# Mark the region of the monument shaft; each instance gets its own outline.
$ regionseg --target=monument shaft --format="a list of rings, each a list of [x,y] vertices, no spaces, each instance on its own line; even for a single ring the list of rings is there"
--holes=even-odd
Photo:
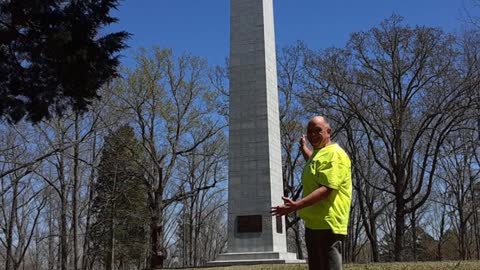
[[[273,6],[272,0],[231,0],[230,73],[229,178],[229,200],[228,253],[251,252],[286,252],[286,236],[285,225],[280,218],[271,217],[269,212],[272,205],[282,204],[281,198],[283,194],[279,116]]]

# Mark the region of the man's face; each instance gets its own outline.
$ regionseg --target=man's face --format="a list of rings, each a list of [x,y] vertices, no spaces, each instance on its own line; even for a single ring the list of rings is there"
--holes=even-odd
[[[330,137],[331,129],[326,125],[324,120],[321,118],[312,118],[308,124],[307,129],[307,138],[310,143],[313,147],[314,149],[318,149],[323,147],[330,141]]]

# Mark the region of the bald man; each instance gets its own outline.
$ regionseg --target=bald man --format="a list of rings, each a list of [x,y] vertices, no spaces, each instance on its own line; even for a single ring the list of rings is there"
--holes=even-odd
[[[308,265],[310,270],[342,270],[342,242],[346,235],[352,194],[351,171],[351,162],[345,151],[337,144],[331,141],[332,130],[326,118],[321,116],[314,116],[307,124],[307,134],[300,139],[300,150],[307,161],[302,173],[303,198],[296,201],[283,196],[284,205],[275,206],[270,210],[274,216],[283,216],[298,210],[305,224],[305,235],[308,257]],[[307,148],[306,138],[313,148]]]

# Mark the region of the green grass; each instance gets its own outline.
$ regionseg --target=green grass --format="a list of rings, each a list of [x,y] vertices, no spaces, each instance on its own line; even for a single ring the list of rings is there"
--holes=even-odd
[[[348,264],[344,265],[344,270],[480,270],[480,261],[470,261],[466,262],[462,261],[451,261],[447,262],[424,262],[392,263],[364,264]],[[195,270],[201,269],[222,270],[307,270],[307,266],[304,264],[288,264],[284,265],[260,265],[238,266],[223,267],[203,268],[184,268]]]

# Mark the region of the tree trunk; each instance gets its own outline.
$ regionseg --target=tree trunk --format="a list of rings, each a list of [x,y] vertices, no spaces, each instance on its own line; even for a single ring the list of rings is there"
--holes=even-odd
[[[78,220],[77,205],[78,187],[79,177],[78,173],[79,167],[79,144],[78,142],[80,138],[79,133],[78,113],[75,113],[75,121],[74,125],[75,139],[75,144],[73,150],[74,150],[73,157],[73,177],[72,200],[72,218],[73,240],[73,270],[78,270],[78,248],[77,237],[78,233],[77,230],[78,224],[77,226]]]
[[[40,248],[42,244],[40,238],[40,232],[37,228],[36,231],[35,250],[35,254],[34,258],[35,258],[34,266],[33,270],[40,270],[41,268],[40,252]]]
[[[60,217],[60,248],[61,252],[60,257],[60,264],[61,270],[68,270],[68,255],[67,236],[68,238],[67,231],[67,212],[68,204],[67,196],[68,192],[66,183],[65,182],[64,170],[63,155],[63,151],[60,156],[58,167],[59,177],[61,187],[60,191],[61,191],[60,197],[61,207],[60,212],[61,210]]]
[[[378,241],[376,225],[376,221],[374,217],[371,217],[370,226],[370,233],[371,237],[370,241],[372,256],[372,258],[374,262],[378,262],[380,261],[379,254],[379,250]]]
[[[194,240],[194,236],[195,228],[193,215],[194,215],[195,198],[194,196],[191,200],[190,206],[190,210],[188,213],[188,225],[189,231],[188,235],[189,247],[189,266],[196,266],[195,258],[197,254],[196,253],[196,244]]]
[[[160,213],[152,216],[151,223],[151,236],[152,250],[150,262],[151,270],[155,269],[159,269],[163,268],[163,264],[165,259],[165,254],[163,246],[163,228],[161,215]]]
[[[480,226],[478,217],[477,202],[476,200],[472,202],[474,208],[473,209],[474,213],[473,214],[473,224],[475,236],[475,241],[476,255],[476,259],[479,260],[480,260],[480,230],[479,226]],[[472,198],[474,198],[473,195]]]
[[[402,211],[404,207],[402,198],[398,199],[397,197],[397,207],[395,215],[395,231],[394,252],[394,257],[395,261],[399,262],[403,260],[403,237],[405,229],[405,217],[403,211]]]
[[[159,172],[159,181],[158,188],[154,191],[153,206],[151,203],[152,213],[151,222],[150,226],[151,232],[151,242],[150,267],[151,270],[155,269],[159,269],[163,268],[164,261],[166,257],[166,250],[163,246],[163,207],[162,203],[163,197],[163,188],[162,181],[163,177],[162,173],[162,169],[160,167]]]
[[[443,240],[444,235],[445,217],[445,212],[444,210],[441,216],[440,226],[439,231],[440,229],[439,235],[440,233],[437,245],[437,253],[436,260],[438,261],[442,261],[443,257],[442,251],[442,247],[444,239]]]
[[[418,259],[417,255],[418,251],[417,242],[417,233],[416,222],[417,224],[416,217],[416,211],[414,210],[411,214],[411,223],[412,237],[411,242],[412,240],[412,253],[413,261],[415,261],[415,263]]]
[[[6,259],[5,270],[10,270],[11,268],[11,263],[13,263],[13,231],[14,225],[16,222],[17,199],[18,193],[18,181],[14,180],[13,187],[12,203],[10,212],[10,216],[8,221],[8,225],[6,237]]]
[[[60,235],[59,240],[59,242],[57,248],[58,248],[57,253],[58,257],[57,255],[57,268],[55,269],[59,270],[57,269],[62,269],[62,255],[61,257],[62,252],[61,237]]]
[[[48,224],[49,233],[48,238],[48,269],[55,269],[55,260],[54,241],[55,243],[54,234],[54,225],[53,218],[54,220],[53,209],[53,199],[50,192],[49,197],[49,203]]]
[[[111,203],[109,226],[109,232],[108,230],[109,236],[108,247],[105,260],[106,262],[105,269],[108,270],[114,270],[115,256],[115,224],[116,220],[115,207],[116,207],[115,203],[115,199],[117,190],[116,191],[117,178],[115,174],[114,179],[112,193],[109,195]]]
[[[94,166],[92,166],[90,173],[88,187],[88,198],[86,214],[86,220],[85,231],[82,256],[82,270],[87,270],[87,261],[89,254],[89,240],[88,233],[90,229],[91,209],[91,205],[94,198],[94,194],[93,190],[95,175],[96,171]],[[96,147],[96,132],[94,132],[93,137],[91,159],[91,163],[93,164],[95,163]]]
[[[66,270],[68,269],[67,262],[68,257],[67,234],[67,199],[63,194],[67,193],[65,189],[60,200],[61,198],[61,237],[60,235],[61,241],[61,259],[60,257],[61,263],[61,270]]]
[[[462,209],[460,209],[459,212],[460,212],[459,217],[460,224],[459,239],[459,244],[460,258],[463,260],[467,259],[466,258],[466,236],[465,238],[466,232],[466,222],[464,219],[464,213]]]
[[[114,252],[115,247],[114,243],[115,239],[114,234],[114,229],[115,229],[113,217],[112,217],[110,221],[108,248],[106,255],[105,262],[106,260],[105,269],[108,270],[114,270],[114,262],[115,250]]]

